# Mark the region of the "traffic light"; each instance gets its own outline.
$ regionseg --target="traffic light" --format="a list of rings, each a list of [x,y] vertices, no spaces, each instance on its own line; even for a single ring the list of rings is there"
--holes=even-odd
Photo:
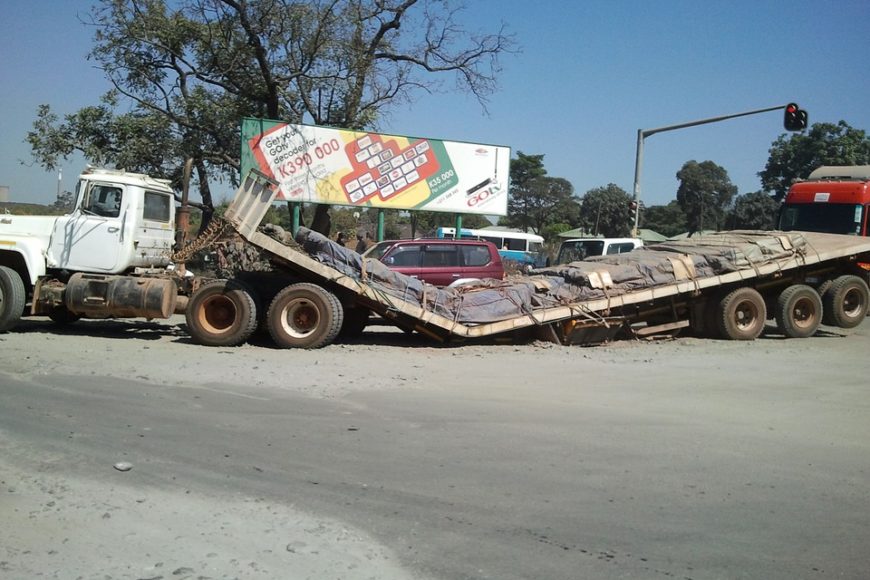
[[[789,131],[800,131],[806,129],[808,122],[808,117],[807,112],[803,110],[795,103],[790,103],[785,107],[784,120],[784,128]]]
[[[629,203],[629,213],[631,217],[632,220],[634,220],[638,210],[639,205],[637,200],[631,200]]]

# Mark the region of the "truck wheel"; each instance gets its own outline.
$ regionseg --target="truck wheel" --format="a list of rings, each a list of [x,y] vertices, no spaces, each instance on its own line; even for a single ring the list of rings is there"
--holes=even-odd
[[[333,342],[342,327],[344,315],[341,304],[335,295],[317,285],[308,283],[297,283],[286,287],[278,293],[271,303],[267,314],[266,323],[270,334],[277,345],[282,348],[302,348],[311,349],[323,347]]]
[[[758,337],[764,329],[766,314],[765,302],[760,293],[753,288],[743,287],[732,291],[720,301],[717,311],[717,326],[722,337],[733,340],[752,340]]]
[[[200,344],[211,346],[236,346],[248,339],[256,328],[257,323],[256,304],[246,285],[234,280],[216,280],[203,285],[192,295],[185,312],[186,321],[192,337]]]
[[[775,319],[780,330],[789,338],[805,338],[813,335],[821,324],[822,316],[822,302],[818,293],[810,286],[798,284],[787,287],[779,296],[775,308]]]
[[[22,279],[15,270],[5,266],[0,266],[0,332],[3,332],[13,327],[20,319],[24,310],[26,299],[26,291]]]
[[[866,317],[870,300],[870,291],[865,281],[858,276],[850,275],[844,275],[835,279],[830,288],[825,294],[823,299],[825,316],[823,320],[826,324],[843,328],[853,328],[859,325]]]
[[[340,330],[338,336],[344,338],[355,338],[360,336],[369,322],[371,312],[368,308],[362,307],[348,307],[344,309],[343,323]]]

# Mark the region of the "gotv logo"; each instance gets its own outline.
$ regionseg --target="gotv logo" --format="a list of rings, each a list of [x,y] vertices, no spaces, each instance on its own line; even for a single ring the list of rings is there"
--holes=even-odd
[[[467,194],[466,202],[468,207],[471,208],[481,205],[485,203],[492,198],[496,197],[501,190],[501,185],[497,183],[493,183],[487,187],[480,188]]]

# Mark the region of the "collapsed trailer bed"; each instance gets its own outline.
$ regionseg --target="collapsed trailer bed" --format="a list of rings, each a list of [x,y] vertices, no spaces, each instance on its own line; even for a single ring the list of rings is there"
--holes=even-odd
[[[276,196],[268,180],[252,174],[241,186],[224,217],[240,236],[266,253],[274,264],[337,295],[345,308],[363,307],[399,324],[439,339],[488,337],[531,327],[545,329],[544,336],[563,342],[583,342],[589,328],[611,328],[639,323],[668,330],[688,326],[698,328],[715,326],[710,317],[699,313],[707,303],[720,303],[726,290],[749,287],[762,294],[768,310],[755,314],[765,318],[784,289],[796,285],[817,287],[821,296],[823,284],[845,276],[867,280],[861,269],[870,267],[870,239],[804,232],[727,232],[653,246],[641,251],[536,271],[533,276],[447,290],[437,289],[386,270],[378,261],[365,259],[315,233],[303,229],[289,245],[263,232],[259,225]],[[475,306],[493,301],[475,299],[486,292],[495,293],[517,308],[474,311]],[[389,283],[404,285],[399,291]],[[646,273],[636,277],[634,270]]]

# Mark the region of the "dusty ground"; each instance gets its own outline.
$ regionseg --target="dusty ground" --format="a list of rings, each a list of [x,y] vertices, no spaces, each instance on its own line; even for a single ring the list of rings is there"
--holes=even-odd
[[[0,416],[0,578],[182,579],[187,578],[501,578],[499,544],[510,545],[514,578],[538,577],[641,578],[858,578],[869,560],[857,547],[869,538],[870,499],[866,376],[870,323],[851,331],[826,331],[808,340],[782,340],[772,335],[749,344],[691,339],[582,348],[543,344],[440,347],[383,327],[357,343],[332,345],[319,351],[283,351],[270,348],[267,341],[237,348],[205,348],[189,343],[180,318],[167,323],[83,321],[64,334],[37,318],[0,337],[0,405],[9,412]],[[257,490],[173,482],[145,475],[154,467],[110,447],[96,459],[83,454],[79,465],[70,465],[68,454],[114,396],[123,392],[134,398],[183,393],[203,402],[210,395],[233,398],[253,408],[276,406],[288,398],[304,417],[304,400],[341,403],[329,411],[351,417],[344,432],[358,432],[368,409],[412,431],[427,422],[390,403],[394,395],[415,412],[435,414],[452,399],[466,401],[443,414],[461,417],[457,425],[438,426],[439,438],[473,420],[481,446],[508,422],[534,444],[524,455],[531,464],[563,437],[577,440],[565,453],[608,449],[607,455],[584,460],[614,474],[567,482],[578,466],[552,476],[567,492],[525,488],[520,464],[514,482],[505,483],[503,507],[484,490],[467,491],[469,522],[479,510],[476,500],[497,513],[519,492],[549,504],[537,513],[530,498],[527,517],[540,532],[474,548],[465,537],[410,554],[408,534],[424,533],[413,523],[395,532],[358,513],[311,509],[312,504],[266,500]],[[562,524],[566,535],[577,525],[561,521],[554,503],[570,501],[576,483],[575,497],[590,501],[577,512],[595,522],[599,534],[625,539],[623,550],[586,549],[551,537]],[[636,502],[645,489],[662,505],[673,500],[672,521],[647,500],[610,521],[607,501]],[[641,456],[656,452],[647,433],[660,438],[673,465],[667,473]],[[701,486],[684,482],[672,499],[661,488],[690,468]],[[522,442],[505,434],[487,453],[508,457]],[[78,410],[63,414],[64,397],[72,396],[92,407],[87,421]],[[728,458],[747,456],[714,476],[709,457]],[[718,490],[730,509],[710,515],[708,503]],[[771,513],[754,522],[752,504],[767,498]],[[589,430],[577,435],[565,416],[567,409]],[[685,433],[709,435],[700,452]],[[457,554],[452,565],[441,562],[446,544]],[[586,529],[578,534],[592,545],[604,541]],[[130,460],[133,470],[121,473],[111,465]],[[491,536],[516,525],[497,521]],[[682,527],[702,511],[710,520]],[[825,460],[826,473],[805,466]],[[42,400],[26,400],[28,390],[44,394]],[[232,422],[232,414],[221,413],[213,420]],[[137,437],[147,441],[153,434],[144,427]],[[429,443],[412,453],[436,452]],[[559,562],[569,551],[581,560]],[[740,521],[751,520],[741,541]],[[633,539],[631,528],[651,535]],[[497,516],[476,514],[480,524]],[[317,452],[302,464],[317,464]],[[726,542],[717,526],[728,526]],[[476,411],[461,418],[462,406]],[[631,485],[618,475],[631,472]],[[538,552],[554,547],[556,556]],[[799,531],[814,522],[819,529]]]

